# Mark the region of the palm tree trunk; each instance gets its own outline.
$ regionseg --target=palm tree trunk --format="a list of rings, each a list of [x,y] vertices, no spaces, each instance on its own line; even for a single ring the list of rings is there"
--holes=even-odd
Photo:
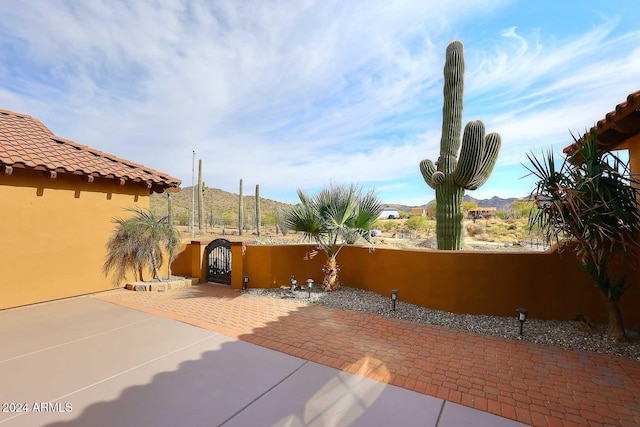
[[[608,317],[608,336],[614,339],[619,342],[627,341],[627,337],[625,333],[621,312],[617,301],[610,300],[606,295],[604,295],[605,301],[607,307]]]
[[[151,261],[153,273],[153,279],[157,279],[161,281],[159,271],[159,267],[156,261],[157,260],[156,256],[156,252],[152,250],[151,255]]]
[[[338,275],[339,269],[335,255],[328,258],[323,268],[323,272],[325,273],[323,284],[324,291],[329,292],[336,291],[340,289],[341,285],[339,281]]]
[[[173,252],[171,249],[168,254],[167,265],[167,273],[168,271],[167,281],[171,281],[171,261],[173,258]]]

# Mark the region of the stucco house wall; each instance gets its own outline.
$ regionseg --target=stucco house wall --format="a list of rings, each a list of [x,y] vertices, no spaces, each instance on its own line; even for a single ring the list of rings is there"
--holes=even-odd
[[[13,307],[111,289],[113,279],[102,274],[107,242],[114,229],[113,218],[131,215],[125,208],[149,208],[149,193],[179,186],[180,181],[148,169],[149,179],[142,179],[143,167],[55,136],[42,123],[28,116],[0,110],[0,233],[2,240],[0,247],[0,309]],[[95,164],[91,164],[79,155],[85,155],[95,159]],[[62,149],[54,158],[50,157],[53,150]],[[120,170],[129,171],[126,177]]]

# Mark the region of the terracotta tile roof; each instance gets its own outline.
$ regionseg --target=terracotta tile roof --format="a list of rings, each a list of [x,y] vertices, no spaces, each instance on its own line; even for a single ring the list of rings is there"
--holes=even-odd
[[[166,174],[129,161],[56,136],[38,120],[30,116],[0,109],[0,165],[10,168],[29,168],[39,170],[50,171],[54,174],[59,173],[68,173],[96,177],[146,183],[153,191],[160,192],[167,188],[179,187],[181,181]]]
[[[589,132],[596,132],[599,145],[603,148],[610,149],[614,149],[629,139],[640,134],[640,91],[636,91],[628,95],[626,101],[616,105],[615,110],[606,114],[604,119],[599,120],[594,127],[591,128]],[[563,149],[564,153],[571,153],[575,148],[575,143]]]

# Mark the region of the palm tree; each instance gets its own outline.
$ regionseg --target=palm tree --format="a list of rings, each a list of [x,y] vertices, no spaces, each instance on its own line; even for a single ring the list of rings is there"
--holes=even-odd
[[[362,189],[354,185],[347,186],[331,184],[328,188],[322,189],[317,195],[311,196],[306,195],[301,189],[297,191],[301,203],[283,212],[283,222],[289,230],[302,232],[306,238],[315,240],[328,257],[323,270],[324,274],[323,285],[325,291],[334,291],[340,289],[340,284],[338,276],[339,269],[336,258],[344,243],[353,243],[361,237],[370,242],[370,229],[382,210],[382,204],[377,197],[374,190],[364,193]]]
[[[581,267],[591,279],[604,298],[609,316],[608,335],[619,341],[627,340],[618,302],[628,288],[625,277],[617,277],[613,269],[624,257],[627,262],[635,260],[633,254],[640,245],[637,239],[640,228],[640,211],[638,201],[638,181],[632,178],[627,165],[614,154],[599,148],[596,135],[589,133],[579,140],[574,137],[576,150],[572,156],[565,158],[560,169],[556,169],[553,153],[549,151],[542,162],[532,155],[527,155],[532,166],[527,168],[538,180],[531,195],[536,204],[529,217],[529,229],[539,228],[548,241],[555,240],[558,244],[564,239],[572,244]]]
[[[126,279],[127,270],[131,270],[137,275],[139,280],[143,282],[143,271],[146,266],[151,270],[154,279],[159,279],[159,268],[163,261],[162,249],[167,251],[169,258],[169,264],[175,259],[176,251],[180,244],[180,236],[178,232],[169,221],[167,217],[157,217],[149,210],[135,208],[126,210],[135,214],[131,217],[126,219],[114,217],[113,221],[117,226],[107,244],[107,253],[103,268],[105,276],[114,271],[113,281],[116,284]]]

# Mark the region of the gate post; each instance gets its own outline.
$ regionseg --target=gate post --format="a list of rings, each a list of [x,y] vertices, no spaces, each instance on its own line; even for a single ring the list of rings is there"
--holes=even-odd
[[[231,242],[232,265],[231,278],[231,289],[242,289],[243,283],[244,269],[243,260],[244,262],[243,246],[243,242]]]
[[[191,271],[190,276],[193,278],[199,278],[201,283],[203,283],[202,276],[202,262],[201,241],[191,241],[190,245],[191,253],[191,258],[190,269]]]

